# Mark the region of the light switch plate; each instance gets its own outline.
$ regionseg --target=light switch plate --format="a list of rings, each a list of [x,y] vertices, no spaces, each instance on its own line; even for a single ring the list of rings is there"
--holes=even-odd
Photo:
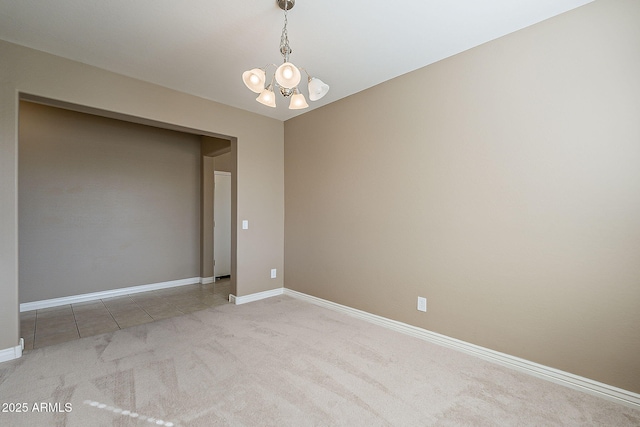
[[[248,230],[249,226],[248,220],[243,220],[242,223],[242,229],[246,230],[247,228]]]
[[[427,299],[423,297],[418,297],[417,308],[419,311],[426,312],[427,310]]]

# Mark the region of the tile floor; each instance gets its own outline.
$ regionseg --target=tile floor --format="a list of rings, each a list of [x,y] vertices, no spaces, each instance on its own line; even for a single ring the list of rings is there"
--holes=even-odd
[[[189,285],[98,300],[24,312],[20,313],[21,327],[21,334],[25,342],[25,350],[29,350],[85,337],[113,331],[157,320],[181,315],[228,303],[230,280],[226,278],[207,285]]]

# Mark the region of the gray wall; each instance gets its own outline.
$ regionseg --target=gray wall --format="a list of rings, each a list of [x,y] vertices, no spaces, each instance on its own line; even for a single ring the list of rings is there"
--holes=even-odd
[[[28,302],[199,276],[200,178],[200,140],[198,136],[21,101],[20,109],[19,202],[20,268],[20,302]]]
[[[410,324],[636,392],[640,392],[640,27],[640,3],[636,0],[600,0],[285,122],[285,287]],[[416,311],[417,296],[428,297],[428,313]]]

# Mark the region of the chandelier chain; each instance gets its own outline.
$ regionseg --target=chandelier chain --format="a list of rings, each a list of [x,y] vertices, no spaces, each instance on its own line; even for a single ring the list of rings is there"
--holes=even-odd
[[[288,8],[288,1],[285,1],[284,14],[284,24],[281,36],[280,47],[280,51],[284,58],[285,62],[289,62],[289,56],[291,52],[291,49],[289,45],[287,26],[288,22],[287,16]]]

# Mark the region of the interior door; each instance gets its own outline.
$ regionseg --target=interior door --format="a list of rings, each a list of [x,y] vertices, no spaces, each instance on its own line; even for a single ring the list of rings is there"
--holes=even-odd
[[[214,208],[214,219],[215,223],[214,230],[214,277],[218,278],[230,275],[231,269],[231,174],[227,172],[215,171]]]

